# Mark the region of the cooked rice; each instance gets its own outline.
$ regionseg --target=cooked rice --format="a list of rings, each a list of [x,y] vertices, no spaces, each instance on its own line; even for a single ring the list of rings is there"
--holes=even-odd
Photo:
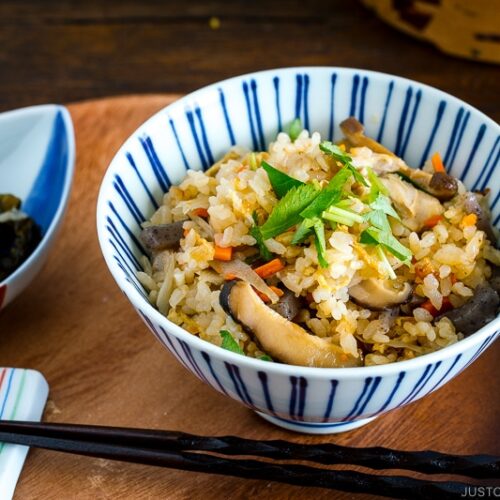
[[[137,277],[148,292],[150,300],[170,320],[193,334],[216,345],[221,345],[220,330],[228,330],[248,356],[259,357],[264,354],[254,339],[222,309],[219,303],[219,291],[224,280],[208,265],[214,256],[214,245],[240,247],[257,243],[248,232],[254,223],[253,212],[265,218],[278,202],[266,172],[262,168],[252,169],[250,153],[239,148],[231,151],[208,172],[189,171],[184,181],[164,195],[162,205],[145,225],[168,223],[187,219],[179,250],[174,253],[165,250],[150,263],[147,258],[143,262],[144,269]],[[315,244],[291,245],[293,229],[265,242],[267,247],[285,261],[286,267],[275,277],[298,296],[307,297],[311,304],[299,314],[299,321],[315,335],[330,338],[348,354],[358,357],[358,349],[363,344],[365,365],[378,365],[408,359],[443,348],[460,340],[463,336],[446,317],[433,324],[434,318],[425,308],[417,307],[411,316],[391,317],[390,313],[373,311],[359,306],[349,299],[348,287],[367,277],[385,277],[385,272],[373,254],[360,244],[354,228],[339,225],[336,230],[326,229],[328,268],[319,267]],[[500,252],[492,247],[485,234],[474,226],[463,227],[461,223],[465,214],[463,196],[459,195],[444,204],[444,218],[432,228],[417,234],[395,220],[391,221],[393,233],[415,256],[409,268],[389,255],[389,260],[400,280],[415,283],[415,292],[428,299],[439,311],[446,296],[454,307],[462,305],[491,274],[489,262],[500,266]],[[332,175],[332,162],[319,150],[320,134],[303,131],[293,143],[286,133],[280,133],[267,152],[256,153],[257,162],[264,159],[277,168],[302,181],[328,181]],[[396,168],[401,160],[363,148],[350,148],[353,164],[361,169],[383,165]],[[190,216],[192,210],[200,208],[208,209],[209,225],[203,218]],[[465,193],[465,187],[459,183],[459,193]]]

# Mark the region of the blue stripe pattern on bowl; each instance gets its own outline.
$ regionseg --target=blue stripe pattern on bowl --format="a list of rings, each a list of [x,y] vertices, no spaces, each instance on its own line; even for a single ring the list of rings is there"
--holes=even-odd
[[[237,400],[248,407],[289,422],[307,425],[347,423],[377,415],[409,403],[439,388],[474,361],[498,336],[498,320],[462,343],[424,357],[427,362],[402,362],[396,368],[352,369],[352,375],[333,376],[334,371],[328,369],[328,376],[303,369],[304,375],[290,375],[301,370],[278,371],[262,362],[234,362],[234,357],[186,333],[162,317],[147,304],[147,296],[134,273],[141,269],[139,259],[144,250],[137,236],[142,222],[161,204],[162,195],[172,185],[181,181],[189,168],[206,170],[235,143],[256,150],[264,150],[286,123],[299,116],[306,127],[332,140],[340,139],[339,121],[353,115],[364,123],[367,133],[404,158],[409,165],[419,168],[434,151],[440,151],[448,170],[463,181],[469,189],[483,190],[489,186],[494,224],[498,226],[500,218],[500,189],[498,170],[500,146],[498,125],[467,104],[432,88],[398,77],[365,71],[337,68],[290,68],[258,73],[229,80],[198,91],[160,111],[137,130],[116,155],[103,182],[99,199],[98,226],[102,247],[110,269],[126,294],[154,335],[184,367],[216,390]]]

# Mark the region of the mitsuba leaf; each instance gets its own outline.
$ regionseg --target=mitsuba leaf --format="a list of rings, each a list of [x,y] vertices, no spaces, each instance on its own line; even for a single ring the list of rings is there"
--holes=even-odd
[[[219,332],[222,338],[222,342],[221,347],[225,349],[238,354],[245,355],[243,351],[239,346],[235,339],[234,339],[229,331],[225,330],[222,330]]]
[[[324,225],[320,218],[316,218],[314,221],[313,227],[315,235],[315,245],[317,252],[318,257],[318,261],[321,267],[326,268],[328,267],[328,263],[326,259],[326,247]]]
[[[351,174],[350,170],[344,169],[340,169],[330,181],[329,183],[314,200],[309,206],[302,211],[300,215],[304,218],[310,218],[319,217],[323,211],[327,209],[331,205],[336,203],[341,200],[343,187],[352,174]]]
[[[266,222],[259,228],[263,239],[266,240],[282,233],[302,221],[301,212],[312,203],[312,202],[318,195],[320,188],[315,184],[302,184],[302,185],[291,188],[274,208]]]
[[[267,173],[271,184],[278,198],[282,198],[292,187],[297,187],[305,184],[301,180],[296,179],[277,169],[266,162],[262,160],[261,165]]]

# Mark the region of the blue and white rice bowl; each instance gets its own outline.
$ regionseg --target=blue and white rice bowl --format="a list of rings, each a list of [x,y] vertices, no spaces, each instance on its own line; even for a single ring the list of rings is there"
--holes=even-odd
[[[216,390],[240,402],[275,424],[295,431],[322,434],[346,431],[363,425],[379,415],[412,402],[439,388],[477,359],[497,338],[500,326],[499,316],[472,335],[448,347],[413,359],[385,365],[351,368],[312,368],[273,363],[239,355],[206,342],[171,322],[150,304],[146,293],[136,276],[144,250],[138,237],[142,224],[160,205],[164,192],[184,179],[187,169],[207,169],[234,145],[241,145],[253,151],[264,151],[285,124],[298,117],[309,131],[320,131],[322,138],[336,141],[342,137],[339,122],[352,115],[365,125],[366,132],[414,167],[421,167],[434,151],[441,151],[449,173],[463,181],[469,190],[482,190],[489,186],[493,224],[498,227],[500,220],[500,184],[499,180],[500,126],[473,107],[439,90],[400,77],[356,69],[319,67],[271,70],[237,77],[201,89],[164,108],[143,124],[124,144],[113,159],[103,180],[98,200],[97,223],[100,244],[107,264],[117,283],[154,335],[184,367]]]
[[[73,176],[75,157],[75,145],[72,121],[67,109],[59,105],[41,105],[0,113],[0,194],[12,194],[21,199],[22,203],[21,210],[33,219],[41,229],[42,239],[36,248],[26,261],[4,280],[0,282],[0,309],[4,307],[25,289],[40,270],[53,244],[67,206]]]

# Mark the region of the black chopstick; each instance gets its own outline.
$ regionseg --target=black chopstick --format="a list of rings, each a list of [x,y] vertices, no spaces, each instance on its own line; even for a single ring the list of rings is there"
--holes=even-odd
[[[51,439],[63,439],[75,441],[110,444],[137,448],[141,447],[155,450],[212,452],[224,455],[248,455],[279,460],[304,460],[326,465],[343,464],[359,465],[375,469],[404,469],[429,474],[458,474],[480,479],[489,478],[500,479],[500,457],[485,455],[453,455],[432,451],[400,451],[382,447],[354,448],[327,443],[310,445],[277,440],[269,441],[260,441],[231,436],[210,437],[193,435],[182,432],[69,424],[14,422],[0,422],[0,441],[9,439],[5,433]]]
[[[312,486],[358,493],[362,492],[396,498],[419,499],[432,499],[438,497],[442,500],[460,498],[467,490],[469,484],[454,482],[435,482],[400,476],[383,476],[345,470],[331,470],[292,464],[271,463],[245,459],[228,459],[212,455],[173,450],[152,449],[79,439],[61,438],[11,433],[1,430],[0,441],[37,447],[95,457],[200,472],[235,476],[244,478],[276,481],[301,486]]]

